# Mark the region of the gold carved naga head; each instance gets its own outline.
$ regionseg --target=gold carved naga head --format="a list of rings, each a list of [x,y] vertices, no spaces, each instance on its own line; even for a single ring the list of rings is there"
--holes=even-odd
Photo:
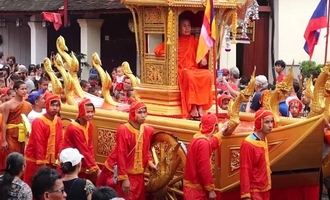
[[[290,67],[288,73],[285,78],[282,82],[276,84],[276,88],[275,90],[280,93],[281,96],[287,96],[293,89],[293,80],[294,78],[293,73],[293,69],[294,68]]]
[[[66,45],[65,40],[63,36],[59,36],[56,41],[57,47],[61,49],[60,50],[64,51],[68,51],[68,47]]]
[[[255,81],[256,83],[255,77],[256,67],[254,67],[254,70],[252,74],[249,82],[246,88],[243,90],[241,92],[243,99],[243,101],[248,101],[249,97],[254,93],[255,87]]]

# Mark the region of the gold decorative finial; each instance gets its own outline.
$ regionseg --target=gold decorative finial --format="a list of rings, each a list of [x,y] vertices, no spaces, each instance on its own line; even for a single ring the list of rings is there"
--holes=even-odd
[[[98,72],[98,73],[100,76],[102,87],[102,94],[105,102],[111,105],[118,105],[118,103],[114,101],[110,95],[110,93],[111,83],[112,83],[110,75],[106,72],[105,73],[103,69],[101,66],[101,61],[98,54],[96,52],[92,54],[92,65]]]

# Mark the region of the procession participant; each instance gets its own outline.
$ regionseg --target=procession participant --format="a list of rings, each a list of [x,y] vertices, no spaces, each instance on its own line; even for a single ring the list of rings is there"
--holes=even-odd
[[[26,168],[24,176],[24,181],[30,185],[31,183],[31,178],[38,168],[44,165],[47,165],[52,167],[56,167],[57,163],[58,155],[62,148],[63,137],[62,128],[62,123],[61,118],[57,116],[60,110],[60,99],[59,97],[49,93],[46,97],[45,108],[46,106],[46,113],[41,116],[33,121],[32,125],[32,129],[29,140],[28,144],[25,151],[26,163]]]
[[[198,44],[198,40],[195,36],[191,35],[191,22],[187,19],[180,19],[179,23],[179,27],[180,35],[178,42],[178,83],[180,88],[181,98],[181,105],[182,113],[183,117],[190,117],[194,119],[199,119],[202,114],[203,114],[203,110],[207,110],[211,107],[212,101],[212,76],[211,72],[207,69],[201,69],[200,67],[207,67],[207,59],[203,58],[199,64],[196,63],[196,52]],[[164,43],[162,43],[155,48],[154,52],[156,56],[164,56],[165,52],[166,52]]]
[[[153,128],[143,124],[147,116],[147,109],[144,103],[140,102],[134,102],[130,108],[128,122],[119,126],[116,133],[116,146],[110,154],[105,162],[105,166],[99,176],[97,183],[98,186],[109,186],[115,188],[119,196],[129,200],[141,200],[145,199],[144,172],[145,168],[148,166],[152,169],[156,169],[156,167],[152,160],[150,149],[151,138],[154,132]]]
[[[213,151],[219,148],[221,137],[218,126],[218,119],[216,115],[208,113],[201,118],[200,128],[200,132],[196,133],[193,138],[189,146],[184,173],[184,186],[183,190],[184,194],[184,199],[188,200],[193,199],[200,200],[215,199],[217,196],[214,190],[215,188],[212,171],[211,162],[211,156]],[[224,125],[223,131],[225,127]]]
[[[275,125],[274,117],[271,111],[262,109],[259,109],[255,114],[255,132],[249,135],[245,138],[241,144],[240,149],[240,185],[241,189],[240,191],[242,199],[263,200],[269,199],[271,186],[271,173],[269,160],[268,145],[266,137],[272,130]]]
[[[78,105],[78,115],[75,121],[72,121],[67,127],[65,132],[64,139],[63,148],[67,148],[69,147],[78,149],[79,151],[84,157],[82,161],[82,167],[80,175],[95,182],[97,173],[100,170],[95,160],[94,153],[93,136],[94,126],[92,122],[95,112],[95,108],[90,99],[84,98]]]
[[[229,95],[227,91],[226,91],[217,98],[217,104],[221,110],[219,111],[226,111],[228,110],[229,102],[232,98],[233,97]]]
[[[287,106],[288,104],[289,117],[298,118],[300,118],[302,115],[303,107],[303,103],[297,98],[299,97],[293,96],[292,97],[288,97],[286,100]]]
[[[25,138],[26,132],[25,124],[24,118],[25,120],[27,114],[32,110],[30,103],[24,101],[24,97],[26,96],[27,92],[26,84],[22,81],[16,81],[13,87],[16,93],[15,97],[4,103],[0,105],[0,110],[2,114],[2,124],[1,147],[2,152],[1,155],[1,160],[5,160],[7,155],[12,152],[19,152],[23,154],[25,142]],[[24,114],[26,116],[21,116]]]

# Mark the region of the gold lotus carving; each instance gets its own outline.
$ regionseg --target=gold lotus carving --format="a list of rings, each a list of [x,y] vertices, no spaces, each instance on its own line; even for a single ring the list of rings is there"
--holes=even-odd
[[[116,132],[114,129],[98,128],[97,131],[97,142],[96,149],[97,155],[106,156],[108,156],[110,151],[112,151],[116,143],[115,138]]]
[[[240,151],[239,147],[235,148],[234,148],[230,150],[230,172],[233,173],[237,171],[240,167]]]
[[[148,63],[144,66],[146,66],[146,83],[153,84],[160,84],[160,85],[164,84],[164,77],[163,77],[165,69],[164,70],[164,65],[160,64],[150,63]]]
[[[159,9],[155,9],[154,7],[152,8],[145,8],[144,17],[144,22],[147,24],[158,24],[163,22],[162,17],[163,19],[162,15],[162,11]]]

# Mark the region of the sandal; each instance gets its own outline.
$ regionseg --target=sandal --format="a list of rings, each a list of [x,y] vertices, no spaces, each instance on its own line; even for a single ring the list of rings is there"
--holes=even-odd
[[[190,120],[199,121],[202,119],[198,116],[191,116]]]
[[[201,117],[199,113],[198,112],[198,116],[192,116],[191,115],[190,120],[199,121],[201,120]]]

